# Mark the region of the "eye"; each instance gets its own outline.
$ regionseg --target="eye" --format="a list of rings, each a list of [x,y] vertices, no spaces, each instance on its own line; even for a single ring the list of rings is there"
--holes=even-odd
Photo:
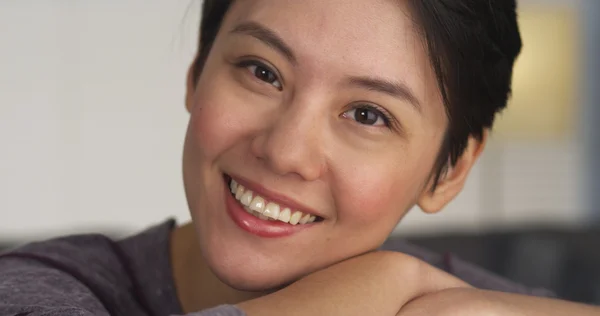
[[[389,117],[373,106],[369,105],[361,105],[345,112],[342,116],[346,118],[354,120],[358,123],[363,125],[376,126],[390,126],[390,121]]]
[[[281,82],[278,77],[278,75],[267,66],[260,62],[256,61],[244,61],[238,65],[247,69],[253,76],[262,81],[272,85],[279,90],[281,90],[282,86]]]

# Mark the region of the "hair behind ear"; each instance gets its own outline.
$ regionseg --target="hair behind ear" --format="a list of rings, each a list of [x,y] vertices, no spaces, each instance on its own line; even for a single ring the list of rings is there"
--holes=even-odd
[[[505,108],[510,94],[513,66],[522,46],[516,14],[516,0],[461,0],[409,0],[413,13],[424,36],[431,64],[434,70],[450,123],[437,160],[432,189],[436,188],[435,179],[441,177],[449,166],[453,166],[466,148],[469,137],[481,138],[484,130],[492,127],[496,114]]]

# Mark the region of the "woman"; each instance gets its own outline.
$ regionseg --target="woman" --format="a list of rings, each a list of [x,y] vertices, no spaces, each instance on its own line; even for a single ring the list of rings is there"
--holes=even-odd
[[[379,0],[207,0],[204,5],[199,50],[188,74],[186,104],[190,117],[183,158],[184,183],[193,223],[176,228],[169,222],[117,243],[99,235],[77,236],[33,244],[6,254],[0,259],[0,315],[395,315],[476,315],[492,313],[504,315],[592,315],[600,312],[592,307],[520,294],[532,292],[494,278],[455,260],[442,261],[404,244],[382,252],[377,250],[407,211],[417,204],[424,212],[437,213],[460,192],[470,170],[481,153],[496,113],[506,106],[513,64],[521,46],[513,1]]]

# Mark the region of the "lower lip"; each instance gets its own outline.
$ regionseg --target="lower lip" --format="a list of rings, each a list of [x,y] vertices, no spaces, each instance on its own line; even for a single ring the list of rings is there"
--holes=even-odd
[[[231,194],[227,183],[225,183],[226,195],[225,201],[227,212],[230,217],[239,227],[248,232],[257,236],[267,238],[279,238],[289,236],[312,227],[315,225],[312,224],[293,225],[279,221],[274,221],[262,220],[246,212],[242,206]]]

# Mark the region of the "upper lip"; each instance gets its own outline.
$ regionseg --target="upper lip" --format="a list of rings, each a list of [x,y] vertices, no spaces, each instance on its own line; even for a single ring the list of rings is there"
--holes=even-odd
[[[285,207],[289,207],[293,211],[298,211],[323,218],[318,212],[311,208],[284,195],[270,190],[257,183],[253,182],[242,177],[237,176],[233,175],[227,175],[232,179],[236,181],[239,184],[264,198],[268,201],[273,202]]]

